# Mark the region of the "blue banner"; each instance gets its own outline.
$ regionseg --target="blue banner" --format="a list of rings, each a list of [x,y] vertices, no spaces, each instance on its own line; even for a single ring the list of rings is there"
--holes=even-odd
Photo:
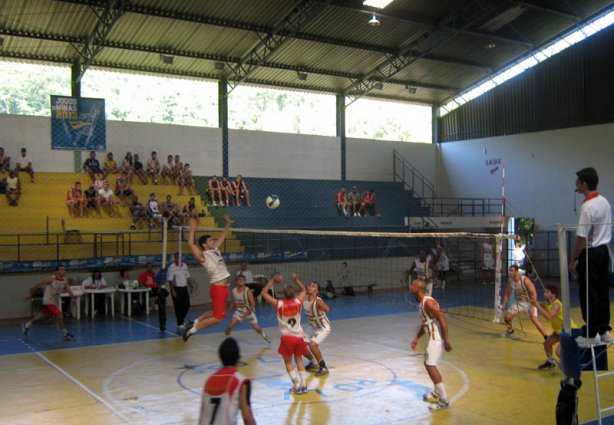
[[[51,148],[61,150],[106,151],[106,136],[105,103],[104,99],[80,98],[51,95]]]

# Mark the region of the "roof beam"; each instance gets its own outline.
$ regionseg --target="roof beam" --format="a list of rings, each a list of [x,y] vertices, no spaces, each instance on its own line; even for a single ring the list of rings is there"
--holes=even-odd
[[[446,29],[456,31],[456,29],[452,26],[449,27],[443,26],[435,20],[409,13],[399,9],[395,10],[392,6],[389,12],[384,12],[378,9],[363,6],[361,0],[333,0],[330,4],[334,6],[363,13],[380,17],[408,23],[416,25],[420,25],[424,26],[428,29],[432,30],[439,26],[442,30]],[[486,38],[491,40],[495,39],[502,43],[517,45],[521,45],[532,49],[533,45],[524,40],[516,39],[507,37],[495,36],[491,34],[464,28],[463,33],[476,37]]]
[[[269,34],[273,32],[273,28],[244,22],[227,20],[204,15],[198,15],[179,13],[171,10],[131,4],[127,4],[124,11],[132,13],[178,20],[186,22],[202,24],[253,32],[260,34]],[[398,47],[390,47],[366,43],[362,43],[333,37],[328,37],[299,31],[291,34],[282,30],[279,35],[288,36],[294,39],[351,48],[378,53],[392,55],[396,55],[400,52]],[[422,56],[422,59],[482,69],[487,71],[491,71],[490,65],[479,62],[439,55],[427,54]],[[101,4],[103,0],[55,0],[67,3],[92,6]]]
[[[78,55],[75,59],[75,63],[79,69],[78,74],[72,84],[78,84],[93,60],[103,48],[103,43],[114,25],[124,12],[123,8],[125,0],[109,0],[104,4],[104,8],[99,12],[92,6],[92,10],[99,19],[90,33],[81,49],[73,43],[73,47],[77,50]]]
[[[230,72],[226,73],[224,77],[229,80],[230,74],[234,77],[229,83],[230,88],[229,93],[260,65],[265,62],[289,39],[291,35],[299,31],[305,25],[324,9],[326,5],[314,0],[301,0],[275,27],[271,33],[265,34],[258,34],[260,41],[251,49],[243,55],[239,63],[230,68]]]
[[[359,80],[350,80],[351,84],[344,90],[351,104],[374,89],[375,85],[390,80],[401,71],[444,42],[450,40],[462,30],[470,27],[496,9],[497,5],[479,0],[474,0],[457,11],[451,11],[454,12],[442,20],[442,24],[426,32],[421,36],[413,40],[403,52],[397,56],[389,56],[379,65],[374,68]],[[415,50],[422,53],[419,55],[414,55]]]
[[[576,23],[582,22],[582,18],[583,17],[550,7],[546,7],[542,5],[536,4],[530,1],[508,0],[512,3],[536,10],[549,14],[558,16],[569,19]]]

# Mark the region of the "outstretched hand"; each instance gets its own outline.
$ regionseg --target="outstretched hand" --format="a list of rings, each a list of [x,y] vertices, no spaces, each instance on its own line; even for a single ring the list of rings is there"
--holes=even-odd
[[[199,223],[198,217],[196,216],[191,219],[190,224],[192,230],[196,231],[197,227],[198,227]]]

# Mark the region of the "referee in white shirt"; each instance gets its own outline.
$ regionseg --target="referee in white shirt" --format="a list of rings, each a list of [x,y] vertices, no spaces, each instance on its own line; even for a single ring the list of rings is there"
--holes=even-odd
[[[167,281],[169,282],[175,313],[178,329],[183,330],[184,328],[184,322],[190,306],[190,299],[188,287],[192,288],[193,286],[187,265],[181,261],[178,252],[174,256],[174,262],[169,266],[167,274]]]
[[[576,191],[582,193],[585,197],[580,208],[579,226],[576,233],[575,248],[568,269],[573,273],[577,272],[580,287],[579,294],[582,317],[585,323],[582,329],[582,336],[576,340],[580,346],[600,343],[611,343],[609,288],[608,284],[610,259],[608,245],[611,239],[612,228],[611,223],[611,208],[609,202],[597,192],[598,174],[594,168],[590,167],[577,171]]]

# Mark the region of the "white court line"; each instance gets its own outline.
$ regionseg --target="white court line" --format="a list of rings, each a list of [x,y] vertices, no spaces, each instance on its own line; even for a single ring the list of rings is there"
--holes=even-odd
[[[36,351],[35,354],[44,361],[52,367],[59,372],[66,378],[81,388],[93,398],[102,404],[106,407],[115,415],[119,418],[125,423],[131,425],[135,423],[116,409],[108,402],[104,399],[96,394],[82,383],[67,372],[59,366],[53,362],[40,352]]]

